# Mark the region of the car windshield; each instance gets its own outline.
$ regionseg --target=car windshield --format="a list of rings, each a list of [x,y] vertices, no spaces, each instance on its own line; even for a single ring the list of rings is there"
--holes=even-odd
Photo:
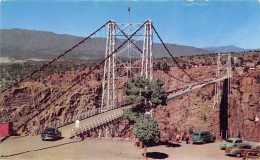
[[[198,133],[194,133],[194,135],[198,136],[200,134]]]
[[[233,141],[228,139],[227,141],[226,139],[226,142],[231,143],[233,143]]]
[[[49,128],[47,129],[45,129],[44,132],[46,134],[53,134],[55,131],[55,129]]]

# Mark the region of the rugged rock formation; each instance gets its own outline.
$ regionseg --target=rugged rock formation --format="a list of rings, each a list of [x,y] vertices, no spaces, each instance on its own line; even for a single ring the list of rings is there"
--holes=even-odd
[[[96,81],[94,74],[80,82],[72,88],[70,88],[75,81],[79,80],[81,76],[88,72],[88,68],[86,70],[76,73],[55,74],[46,78],[42,80],[28,82],[24,82],[19,88],[15,88],[6,92],[4,96],[2,96],[0,100],[0,104],[1,122],[13,122],[13,127],[15,132],[19,134],[29,134],[32,130],[33,126],[38,126],[57,119],[61,119],[65,117],[77,114],[90,109],[96,108],[100,104],[101,92],[101,81]]]
[[[204,88],[167,102],[167,106],[163,107],[163,106],[157,108],[156,113],[156,119],[158,120],[161,130],[161,136],[162,140],[171,140],[177,132],[181,133],[188,132],[192,127],[192,130],[209,130],[219,138],[224,132],[220,130],[220,117],[223,116],[219,107],[226,107],[221,105],[214,109],[213,107],[214,103],[214,85],[210,85]],[[241,76],[235,74],[232,80],[232,94],[228,98],[229,104],[227,109],[228,129],[223,137],[242,137],[248,140],[259,141],[260,127],[260,121],[256,122],[255,119],[260,116],[260,97],[259,93],[260,91],[259,70],[258,70],[249,74],[245,74]]]
[[[67,72],[63,74],[54,74],[38,81],[24,82],[18,87],[10,90],[0,97],[0,113],[2,121],[10,121],[14,123],[14,128],[18,134],[29,134],[33,126],[40,125],[54,120],[59,119],[85,111],[94,108],[99,107],[101,99],[101,81],[96,81],[95,75],[93,74],[82,81],[74,87],[70,88],[75,80],[79,80],[83,75],[90,70],[87,69],[79,72]],[[213,108],[214,104],[214,84],[213,84],[167,102],[167,106],[159,106],[156,110],[156,119],[158,120],[161,130],[161,136],[163,141],[172,139],[177,132],[189,132],[190,129],[195,130],[208,130],[220,137],[220,107]],[[260,133],[260,122],[255,122],[256,115],[260,116],[260,102],[259,87],[260,89],[259,74],[259,69],[243,75],[234,74],[232,81],[232,95],[228,98],[229,104],[227,109],[228,127],[227,136],[239,136],[247,138],[256,138]],[[194,77],[199,80],[207,79],[215,76],[215,66],[202,67],[192,68],[186,71]],[[156,71],[154,74],[155,77],[163,78],[165,82],[165,88],[170,89],[187,84],[177,80],[169,75],[165,74],[161,71]],[[129,137],[133,138],[133,125],[128,125],[125,121],[120,124],[120,136]],[[170,74],[189,83],[190,78],[177,70],[172,68]],[[221,87],[225,87],[222,82]],[[97,72],[101,73],[102,69]],[[119,93],[124,94],[121,90]]]

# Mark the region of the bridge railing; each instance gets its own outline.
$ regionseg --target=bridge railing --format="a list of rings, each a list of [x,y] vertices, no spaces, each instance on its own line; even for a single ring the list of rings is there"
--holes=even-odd
[[[73,123],[77,120],[82,120],[99,114],[115,109],[120,108],[128,104],[126,103],[123,101],[124,102],[120,102],[114,107],[104,107],[104,109],[102,110],[99,108],[97,108],[82,112],[72,116],[66,117],[62,119],[57,120],[50,122],[47,123],[39,126],[35,126],[32,133],[34,136],[39,134],[43,133],[44,130],[49,127],[53,127],[57,128],[62,127],[69,124]]]
[[[211,79],[206,79],[202,81],[196,82],[186,85],[180,87],[176,87],[172,89],[165,91],[168,93],[177,91],[182,90],[184,90],[188,88],[192,88],[197,85],[200,85],[204,83],[208,83],[213,81],[217,78],[209,78]]]
[[[74,128],[70,130],[69,136],[70,138],[75,136],[78,135],[83,134],[85,132],[92,131],[90,130],[95,130],[97,128],[107,124],[116,120],[118,120],[122,118],[123,116],[123,111],[119,111],[113,114],[108,116],[109,117],[104,117],[100,119],[89,122],[82,124],[81,124],[79,128]]]

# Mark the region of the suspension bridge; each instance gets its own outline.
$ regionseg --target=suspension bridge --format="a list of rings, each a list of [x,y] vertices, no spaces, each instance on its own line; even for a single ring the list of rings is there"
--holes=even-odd
[[[190,81],[184,81],[179,79],[175,76],[166,71],[163,72],[173,78],[185,83],[186,85],[176,87],[167,89],[168,99],[170,100],[211,84],[215,84],[215,95],[213,108],[219,106],[220,96],[220,82],[226,80],[228,81],[227,93],[231,95],[231,58],[230,54],[218,54],[216,72],[216,76],[205,80],[197,80],[185,71],[170,52],[155,28],[151,20],[148,20],[143,23],[117,23],[112,20],[110,20],[87,37],[71,48],[19,80],[0,92],[0,94],[4,94],[13,88],[18,86],[37,74],[42,72],[54,63],[57,62],[85,43],[96,34],[107,26],[105,53],[105,58],[92,68],[76,77],[71,85],[52,94],[52,98],[38,103],[34,102],[35,108],[41,106],[36,113],[23,119],[23,124],[13,129],[17,131],[22,127],[28,123],[35,120],[43,111],[48,109],[52,105],[59,99],[63,99],[76,87],[80,88],[83,82],[94,74],[99,72],[100,67],[103,69],[101,104],[85,111],[61,118],[57,117],[52,120],[39,123],[29,130],[32,135],[37,135],[43,132],[44,129],[51,126],[60,128],[64,137],[72,137],[83,134],[90,136],[95,132],[100,136],[119,136],[119,123],[123,118],[123,108],[130,108],[130,104],[125,103],[123,93],[124,85],[130,77],[141,76],[151,81],[155,80],[153,67],[157,65],[154,63],[153,38],[157,37],[166,51],[172,59],[179,71],[189,77]],[[75,128],[75,120],[80,120],[80,127]],[[31,99],[36,100],[36,95]],[[89,84],[91,80],[87,82]]]

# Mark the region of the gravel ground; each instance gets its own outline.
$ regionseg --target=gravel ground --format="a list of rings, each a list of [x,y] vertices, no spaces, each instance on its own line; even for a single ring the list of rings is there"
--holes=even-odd
[[[29,136],[16,138],[11,137],[2,143],[0,145],[0,155],[7,156],[1,159],[34,160],[71,160],[78,160],[82,159],[87,160],[129,160],[142,159],[141,155],[144,151],[143,149],[139,149],[134,146],[134,142],[130,141],[124,141],[112,139],[86,139],[83,141],[72,139],[65,138],[55,141],[42,141],[39,136]],[[219,142],[199,145],[191,144],[187,144],[184,142],[180,143],[172,143],[164,144],[157,146],[147,148],[147,153],[148,159],[165,159],[202,160],[237,160],[243,158],[238,158],[225,156],[224,151],[219,149]]]

